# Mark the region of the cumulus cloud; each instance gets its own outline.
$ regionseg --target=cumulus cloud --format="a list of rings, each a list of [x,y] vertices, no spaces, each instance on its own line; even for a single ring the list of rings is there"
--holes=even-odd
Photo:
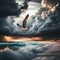
[[[48,13],[49,10],[46,10],[47,13],[44,13],[45,11],[42,11],[42,13],[44,13],[42,16],[42,18],[41,18],[41,13],[39,12],[40,15],[38,16],[38,15],[36,16],[37,18],[28,32],[35,33],[37,32],[38,34],[40,34],[40,35],[54,35],[55,34],[55,35],[59,33],[59,29],[60,29],[59,25],[60,25],[60,23],[58,22],[60,20],[59,14],[60,15],[60,12],[59,12],[60,8],[59,9],[60,5],[59,5],[56,7],[56,10],[53,13]],[[46,14],[48,15],[46,16]],[[47,32],[49,32],[47,33]],[[40,10],[41,11],[41,10]],[[40,22],[39,22],[40,21]]]
[[[49,10],[47,8],[44,8],[40,5],[40,9],[38,12],[35,16],[31,16],[30,20],[28,22],[26,26],[27,30],[20,27],[18,27],[16,23],[16,26],[14,24],[15,23],[15,20],[14,19],[15,17],[12,18],[11,16],[9,16],[9,14],[8,14],[8,16],[6,15],[7,17],[6,18],[4,17],[4,18],[0,18],[1,25],[0,25],[1,28],[0,28],[0,32],[2,32],[0,34],[2,34],[2,35],[20,35],[21,36],[21,35],[24,35],[25,36],[25,35],[27,36],[30,35],[30,36],[36,36],[39,35],[40,37],[41,35],[55,35],[58,34],[60,32],[60,26],[59,26],[60,25],[60,21],[59,20],[60,20],[60,17],[59,17],[60,16],[60,12],[59,11],[60,11],[60,4],[59,4],[59,1],[57,1],[56,5],[52,9]],[[18,8],[19,5],[16,2],[15,0],[10,2],[10,3],[8,3],[8,5],[5,5],[7,7],[7,6],[10,7],[11,6],[11,9],[8,10],[11,10],[14,11],[15,13],[17,12],[21,12],[21,9],[27,9],[28,8],[28,2],[30,2],[30,0],[26,0],[22,3],[23,5],[20,5],[22,7]],[[8,9],[7,8],[3,8],[2,12],[4,9],[6,9],[5,11],[7,11]],[[45,2],[50,2],[50,0]],[[14,8],[12,9],[13,6]],[[5,12],[4,14],[7,13]],[[5,4],[9,1],[9,0]],[[17,9],[17,11],[15,9]],[[18,11],[19,9],[20,11]],[[54,12],[52,10],[54,10]],[[9,11],[9,13],[11,12]],[[14,3],[14,4],[11,3]],[[52,4],[50,3],[50,4]],[[24,6],[26,6],[24,7]],[[25,8],[25,7],[27,7]],[[20,14],[20,13],[18,15]],[[4,16],[2,15],[2,16]],[[3,2],[2,3],[3,3]],[[52,2],[53,3],[53,2]],[[11,4],[11,5],[10,5]],[[14,5],[15,4],[15,5]],[[12,6],[11,5],[12,5]],[[15,7],[14,7],[15,6]],[[14,10],[13,10],[14,9]],[[55,10],[54,9],[55,9]],[[15,10],[15,11],[14,11]],[[16,11],[16,12],[15,11]],[[51,12],[52,11],[52,12]],[[12,14],[13,15],[13,14]],[[20,24],[20,23],[19,23]],[[7,31],[7,32],[6,32]],[[47,33],[48,32],[48,33]]]

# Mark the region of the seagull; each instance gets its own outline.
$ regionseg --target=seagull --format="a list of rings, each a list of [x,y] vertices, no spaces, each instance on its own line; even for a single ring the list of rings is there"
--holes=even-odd
[[[18,22],[17,25],[17,26],[21,28],[21,29],[28,30],[28,28],[26,28],[26,26],[29,16],[29,14],[27,14],[23,21],[22,27]]]

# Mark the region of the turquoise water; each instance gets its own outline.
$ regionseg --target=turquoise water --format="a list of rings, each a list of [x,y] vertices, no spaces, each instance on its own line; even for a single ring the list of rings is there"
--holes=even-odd
[[[43,59],[49,60],[50,59],[50,60],[54,60],[54,59],[57,60],[57,58],[59,58],[60,55],[59,52],[60,53],[60,44],[55,42],[39,42],[39,41],[32,41],[32,42],[12,42],[12,43],[0,43],[0,46],[5,48],[5,49],[2,49],[2,52],[0,52],[0,56],[1,58],[0,59],[2,59],[3,60],[2,57],[4,57],[5,60],[6,60],[6,58],[9,60],[10,58],[12,58],[11,60],[13,59],[14,56],[14,60],[28,60],[29,59],[29,60],[43,60]],[[6,55],[6,56],[8,56],[9,58],[5,57],[4,56]],[[18,57],[18,59],[16,59]],[[48,59],[49,56],[49,59]],[[56,56],[56,55],[58,55]],[[60,60],[58,59],[58,60]],[[7,48],[8,48],[8,49]],[[1,50],[1,49],[0,50]],[[15,57],[16,56],[16,57]]]

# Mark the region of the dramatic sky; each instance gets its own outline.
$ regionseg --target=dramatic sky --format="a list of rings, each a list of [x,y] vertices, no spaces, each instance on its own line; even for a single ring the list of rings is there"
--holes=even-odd
[[[56,7],[58,8],[56,8],[54,13],[50,13],[50,11],[48,15],[48,13],[49,9],[48,11],[47,9],[42,7],[41,4],[41,0],[24,0],[26,1],[22,0],[1,0],[0,5],[0,9],[1,7],[0,12],[0,35],[12,35],[27,36],[36,36],[40,35],[38,36],[44,35],[48,35],[46,36],[51,35],[60,35],[57,33],[60,33],[60,20],[59,22],[60,18],[59,15],[60,17],[60,11],[59,13],[60,9],[60,5],[58,6]],[[29,14],[29,16],[26,26],[26,28],[22,28],[22,25],[23,21],[27,14]],[[60,3],[60,1],[58,0],[59,1],[55,0],[51,2],[54,2],[54,5],[56,2],[56,4]],[[20,27],[16,24],[18,23],[21,27]],[[48,0],[49,2],[50,3],[51,3],[50,0]],[[49,16],[46,16],[47,15]]]
[[[46,7],[46,8],[42,6],[41,4],[41,0],[24,0],[26,1],[22,0],[0,0],[0,60],[60,60],[60,42],[58,42],[54,41],[54,38],[56,41],[57,39],[55,39],[55,36],[54,37],[53,42],[51,40],[50,43],[48,39],[48,41],[44,41],[42,42],[39,40],[43,40],[45,39],[37,36],[47,36],[51,37],[48,35],[55,35],[59,35],[60,37],[59,33],[60,35],[60,3],[59,5],[60,1],[60,0],[49,0],[48,1],[49,3],[47,3],[47,5],[45,4],[46,5],[42,4],[45,6],[48,6]],[[26,26],[26,28],[23,28],[22,25],[23,21],[27,14],[29,14],[28,20]],[[48,4],[52,4],[51,3],[55,3],[52,5],[55,5],[52,10],[52,8],[49,9],[47,7],[50,7]],[[17,35],[15,36],[6,36],[7,35]],[[57,41],[60,41],[60,39],[58,38],[59,40]],[[19,26],[17,24],[18,22]],[[45,0],[46,2],[47,0]],[[58,4],[56,5],[54,4]],[[2,36],[3,34],[4,36]]]

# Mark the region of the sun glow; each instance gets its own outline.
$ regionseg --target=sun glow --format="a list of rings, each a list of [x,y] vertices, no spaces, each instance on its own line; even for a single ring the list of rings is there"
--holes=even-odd
[[[42,41],[44,39],[41,37],[25,37],[13,36],[3,36],[2,40],[5,42],[18,42],[23,41],[21,42],[30,41]]]
[[[20,37],[10,36],[4,36],[3,39],[3,41],[8,42],[15,42],[26,41],[31,41],[33,39],[31,39],[27,37],[28,38],[24,37]]]
[[[48,40],[43,37],[25,37],[13,36],[3,36],[2,40],[4,41],[2,42],[27,42],[32,41],[36,41],[49,42],[60,42],[60,39],[57,39],[57,41],[54,37],[54,39],[50,39]]]

